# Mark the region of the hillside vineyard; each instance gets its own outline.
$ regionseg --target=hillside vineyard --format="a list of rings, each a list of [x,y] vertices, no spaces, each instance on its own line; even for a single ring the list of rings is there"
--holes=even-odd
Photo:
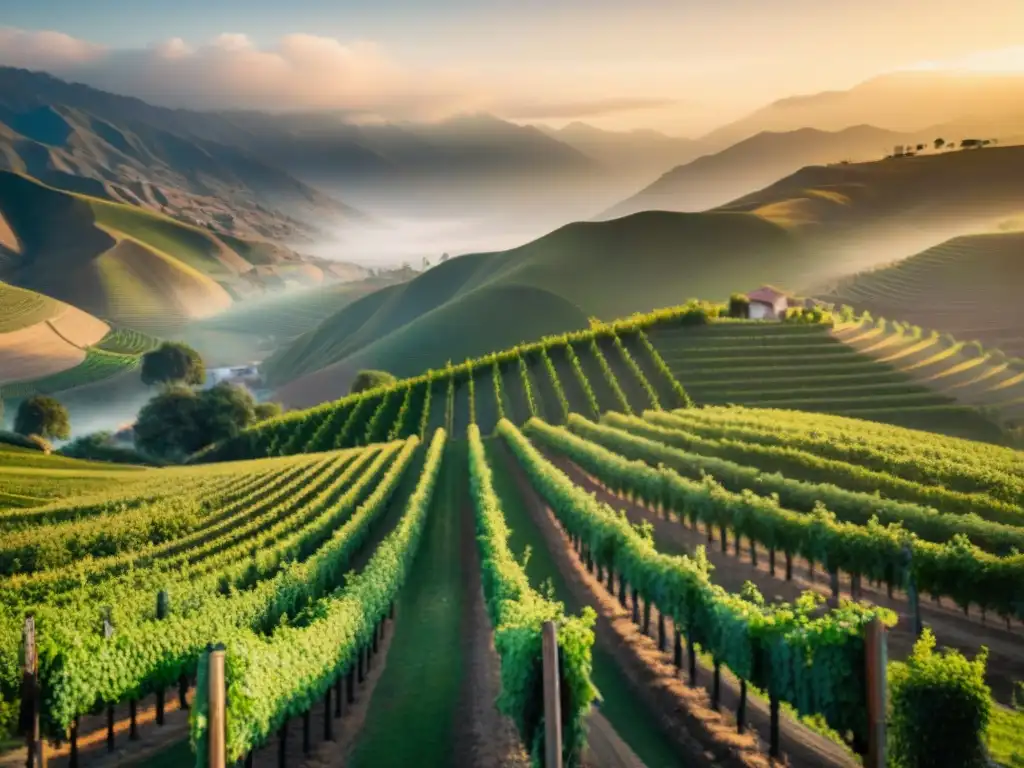
[[[284,414],[198,455],[191,466],[139,471],[150,479],[101,492],[0,509],[0,725],[12,732],[26,706],[54,757],[77,765],[84,744],[114,748],[142,728],[160,727],[168,713],[187,708],[191,755],[199,767],[222,737],[228,765],[277,748],[279,764],[302,764],[288,744],[289,722],[302,720],[301,754],[313,750],[312,714],[322,718],[324,744],[347,727],[346,712],[366,719],[355,762],[397,759],[403,749],[440,749],[411,731],[407,745],[373,735],[415,703],[386,704],[390,685],[413,684],[409,664],[436,653],[459,661],[468,649],[446,631],[462,625],[458,605],[482,598],[485,646],[501,666],[494,696],[519,745],[514,748],[543,766],[542,626],[556,621],[565,765],[577,765],[604,727],[593,713],[598,700],[603,717],[628,749],[649,765],[707,749],[786,755],[794,764],[848,765],[872,743],[867,672],[873,634],[887,625],[891,679],[913,681],[922,657],[937,670],[963,657],[928,656],[930,639],[973,655],[988,648],[979,663],[996,712],[1011,704],[1012,681],[1024,675],[1017,635],[1024,620],[1024,479],[1019,451],[954,435],[986,435],[987,421],[975,411],[936,398],[830,336],[828,325],[718,320],[713,307],[694,303],[520,346],[306,411]],[[225,652],[226,729],[212,736],[210,647]],[[877,377],[891,391],[867,402],[845,393],[841,378]],[[893,420],[928,418],[949,436],[850,417],[892,409]],[[131,356],[148,347],[147,336],[115,331],[97,349]],[[807,370],[796,386],[772,388],[774,353],[786,349],[787,367]],[[445,711],[458,694],[441,677],[420,679]],[[428,610],[439,616],[438,636],[411,635]],[[26,647],[37,653],[37,674],[26,689],[22,672]],[[895,698],[893,719],[927,717],[912,705]],[[445,568],[461,568],[441,600],[429,587],[445,578]],[[156,707],[155,726],[137,714],[149,701]],[[736,730],[734,747],[722,747],[723,725]],[[703,716],[678,715],[699,700]],[[650,706],[654,715],[639,723],[632,713]],[[118,727],[128,702],[128,737]],[[756,370],[761,387],[744,386]]]

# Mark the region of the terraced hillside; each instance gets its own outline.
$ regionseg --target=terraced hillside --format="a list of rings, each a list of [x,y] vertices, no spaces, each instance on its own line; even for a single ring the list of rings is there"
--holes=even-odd
[[[952,335],[926,331],[917,326],[883,319],[861,320],[837,325],[833,333],[839,339],[859,352],[893,368],[937,393],[963,404],[981,409],[1009,427],[1019,427],[1024,421],[1024,359],[1010,357],[998,349],[985,349],[977,342],[958,341]]]
[[[196,461],[229,460],[351,447],[398,435],[425,434],[442,425],[458,438],[474,420],[488,434],[503,416],[520,425],[535,415],[561,424],[571,412],[596,416],[606,411],[640,412],[648,408],[674,408],[693,402],[700,405],[730,403],[844,414],[995,442],[1008,439],[1000,428],[976,409],[939,394],[892,367],[857,352],[831,335],[831,326],[732,320],[707,316],[721,311],[713,305],[690,304],[543,340],[397,382],[392,387],[354,394],[309,410],[291,412],[246,431],[237,438],[197,456]]]
[[[573,413],[561,427],[531,417],[521,431],[504,418],[485,441],[470,407],[465,440],[450,440],[442,429],[423,442],[415,434],[348,450],[142,472],[148,483],[0,514],[0,685],[6,713],[15,713],[22,688],[17,663],[23,612],[32,610],[41,642],[42,728],[50,758],[102,759],[107,729],[126,760],[156,742],[177,765],[205,765],[210,743],[208,643],[223,643],[228,676],[226,760],[310,766],[337,759],[356,766],[401,765],[419,757],[433,765],[527,765],[529,751],[543,752],[541,687],[520,684],[539,675],[542,622],[558,621],[566,763],[625,765],[763,764],[766,750],[796,766],[853,766],[867,744],[865,635],[876,620],[887,624],[888,658],[899,664],[914,645],[914,606],[941,645],[973,655],[988,646],[987,664],[941,678],[953,696],[981,676],[991,687],[992,726],[987,733],[949,726],[955,762],[985,739],[997,763],[1008,767],[1023,722],[1007,708],[1013,680],[1024,675],[1016,622],[1024,621],[1024,533],[1019,452],[846,418],[758,409],[708,408],[606,414],[599,422]],[[922,699],[894,697],[895,721],[924,716]],[[111,605],[112,638],[96,631],[96,605]],[[909,575],[935,602],[913,600],[903,588]],[[922,648],[917,652],[939,667],[959,663]],[[454,387],[444,393],[444,421],[453,422]],[[4,764],[26,761],[24,749],[0,756]],[[906,537],[871,521],[902,524]]]
[[[110,380],[129,376],[141,366],[142,355],[158,345],[158,340],[139,331],[108,327],[102,323],[103,332],[94,342],[74,349],[80,353],[79,362],[56,372],[41,376],[32,375],[37,368],[24,365],[12,366],[12,370],[18,378],[5,382],[0,378],[0,397],[10,405],[16,405],[17,401],[35,394],[61,395],[63,400],[70,394],[100,384],[109,384]],[[57,320],[47,322],[48,328],[67,344],[71,341],[60,332],[68,322],[68,315],[63,315]],[[74,318],[78,315],[89,317],[70,307],[72,327],[80,334],[90,328]],[[107,388],[106,396],[109,403],[116,400],[117,390]],[[4,336],[0,334],[0,352],[2,348]],[[33,347],[41,352],[47,348]]]
[[[1024,357],[1024,309],[1021,305],[1019,291],[1024,275],[1024,232],[1001,232],[958,237],[886,267],[850,276],[824,289],[823,300],[853,306],[859,312],[869,311],[873,316],[894,319],[951,334],[958,339],[979,341],[986,347],[999,348],[1012,357]]]
[[[999,441],[999,430],[974,407],[984,403],[965,403],[917,378],[899,359],[871,354],[869,346],[846,345],[846,332],[834,336],[829,327],[818,325],[721,323],[699,328],[656,329],[650,335],[675,376],[681,381],[696,403],[711,405],[731,404],[840,414],[977,439]]]
[[[107,324],[82,311],[38,293],[0,282],[0,385],[15,381],[44,377],[71,368],[85,361],[87,348],[101,340],[109,331]]]

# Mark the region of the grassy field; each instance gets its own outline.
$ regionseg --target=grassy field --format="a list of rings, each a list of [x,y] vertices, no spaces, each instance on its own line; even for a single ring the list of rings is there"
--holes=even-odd
[[[0,442],[0,507],[37,507],[61,498],[97,493],[143,481],[150,475],[139,468],[73,459],[15,446]]]
[[[451,766],[455,715],[465,665],[460,653],[460,621],[464,601],[470,599],[465,590],[464,565],[459,555],[460,516],[466,514],[465,499],[468,490],[460,480],[466,476],[465,444],[452,444],[447,449],[421,549],[411,572],[408,588],[403,592],[397,604],[398,622],[384,673],[374,693],[366,723],[352,754],[351,765],[359,767],[397,767],[415,764]],[[395,739],[395,729],[401,723],[402,739]]]

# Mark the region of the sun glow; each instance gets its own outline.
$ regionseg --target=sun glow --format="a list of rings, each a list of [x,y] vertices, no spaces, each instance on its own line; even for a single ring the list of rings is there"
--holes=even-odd
[[[958,58],[941,61],[924,61],[910,66],[905,69],[919,71],[951,71],[989,73],[1017,73],[1024,72],[1024,45],[985,51],[978,51]]]

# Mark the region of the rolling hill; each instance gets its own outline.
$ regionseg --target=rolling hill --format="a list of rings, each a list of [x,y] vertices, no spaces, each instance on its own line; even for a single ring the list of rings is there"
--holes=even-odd
[[[702,137],[701,141],[710,146],[725,147],[765,131],[791,131],[810,126],[823,130],[836,131],[867,122],[886,129],[902,132],[930,131],[949,140],[977,132],[984,138],[990,136],[1003,137],[1024,132],[1024,76],[1012,73],[965,73],[938,71],[907,71],[886,74],[863,82],[849,89],[789,97],[772,103],[737,121],[721,127]]]
[[[269,375],[288,404],[308,405],[341,395],[359,368],[385,368],[403,376],[530,337],[575,327],[584,316],[612,317],[698,295],[721,301],[734,290],[749,290],[767,281],[800,290],[857,269],[880,264],[1019,212],[1024,204],[1024,147],[1002,147],[869,162],[807,167],[761,190],[706,213],[645,212],[610,221],[574,223],[514,250],[460,257],[431,270],[409,284],[366,297],[320,325],[266,364]],[[516,314],[497,312],[499,306],[521,306]]]
[[[272,383],[291,382],[277,392],[289,405],[309,405],[342,395],[359,368],[384,368],[400,375],[410,375],[527,339],[584,325],[589,315],[607,318],[625,315],[652,305],[670,305],[695,294],[723,300],[737,287],[735,275],[743,275],[750,289],[765,281],[792,282],[803,272],[808,257],[796,239],[784,228],[750,214],[682,214],[645,213],[612,222],[571,224],[513,251],[463,256],[439,265],[410,282],[371,294],[334,315],[265,365]]]
[[[806,166],[840,162],[876,159],[891,151],[895,144],[911,143],[912,137],[868,126],[857,126],[834,132],[807,128],[786,132],[762,132],[714,154],[708,154],[671,170],[633,196],[600,215],[600,219],[616,218],[644,210],[699,211],[722,205],[755,189],[759,189]]]
[[[995,347],[1014,357],[1024,357],[1024,312],[1020,300],[1020,289],[1024,281],[1024,232],[998,232],[958,237],[891,265],[844,278],[820,291],[823,300],[848,305],[877,317],[899,320],[952,335],[964,341],[978,340],[986,347]]]
[[[233,238],[221,240],[209,230],[184,224],[149,210],[58,190],[17,174],[0,172],[0,212],[9,245],[0,245],[0,279],[48,295],[120,325],[155,330],[174,327],[193,319],[210,316],[231,306],[233,301],[275,290],[290,280],[313,285],[326,279],[318,260],[304,259],[284,248]]]
[[[44,377],[75,367],[86,359],[86,348],[100,341],[109,331],[107,324],[76,308],[37,293],[0,282],[0,385]]]
[[[824,255],[804,277],[800,287],[807,289],[825,280],[894,261],[963,234],[991,230],[1020,211],[1024,203],[1024,146],[1009,146],[887,159],[864,163],[807,167],[769,186],[716,209],[720,211],[751,212],[796,232],[807,247]]]
[[[292,238],[312,234],[326,225],[354,224],[364,219],[360,212],[307,185],[250,151],[238,141],[240,131],[216,116],[160,108],[77,84],[70,84],[42,73],[0,67],[0,168],[34,176],[55,187],[160,211],[190,222],[209,223],[224,231],[250,237]]]

